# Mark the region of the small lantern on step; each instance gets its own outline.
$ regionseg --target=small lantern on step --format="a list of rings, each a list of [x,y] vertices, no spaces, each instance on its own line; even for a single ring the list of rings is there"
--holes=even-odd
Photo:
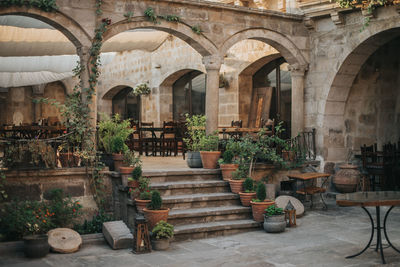
[[[296,226],[296,210],[290,200],[289,200],[287,205],[286,206],[284,210],[285,213],[285,217],[287,224],[288,227]]]
[[[137,214],[135,218],[134,240],[133,245],[133,253],[137,254],[148,253],[152,251],[150,241],[149,232],[147,224],[147,221],[142,214]]]

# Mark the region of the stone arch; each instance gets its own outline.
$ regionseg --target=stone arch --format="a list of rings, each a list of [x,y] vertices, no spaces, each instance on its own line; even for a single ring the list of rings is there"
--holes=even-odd
[[[159,99],[159,106],[160,122],[173,120],[173,84],[180,78],[184,75],[192,71],[196,71],[203,72],[202,70],[193,68],[184,68],[186,69],[181,69],[177,71],[170,72],[162,81],[159,87],[160,96]]]
[[[91,38],[89,34],[74,20],[65,14],[59,11],[50,12],[46,12],[36,8],[20,7],[9,7],[7,8],[0,8],[0,16],[9,15],[16,15],[25,16],[37,19],[46,23],[52,26],[61,32],[77,47],[91,47]]]
[[[166,32],[179,38],[187,43],[203,56],[207,56],[219,53],[216,47],[208,38],[203,35],[195,34],[192,30],[190,26],[183,23],[177,23],[165,21],[161,20],[159,24],[155,24],[149,21],[144,17],[138,17],[129,22],[116,23],[110,26],[104,36],[104,41],[106,41],[112,37],[120,33],[124,32],[128,30],[139,29],[152,29]]]
[[[323,146],[322,155],[326,160],[339,162],[345,160],[349,150],[346,145],[345,136],[345,113],[346,105],[353,83],[361,68],[370,56],[383,45],[400,36],[400,21],[397,21],[397,27],[390,28],[391,25],[386,25],[389,29],[382,29],[382,27],[367,27],[366,31],[361,33],[357,42],[349,42],[349,46],[345,47],[344,51],[338,61],[338,69],[331,79],[330,86],[328,90],[324,108],[323,121],[323,132],[322,143],[317,145]]]
[[[99,101],[98,106],[98,112],[100,113],[104,113],[110,115],[112,114],[112,101],[114,97],[115,96],[123,89],[127,87],[129,87],[133,88],[135,85],[128,83],[130,82],[124,81],[113,81],[110,86],[106,85],[108,89],[105,90],[99,95],[98,100]]]
[[[265,65],[274,60],[283,56],[277,52],[276,54],[272,54],[267,56],[262,57],[255,61],[249,64],[239,72],[238,78],[239,112],[239,119],[243,121],[243,125],[247,125],[248,121],[248,117],[251,103],[253,83],[253,75]]]
[[[301,52],[292,41],[282,34],[274,31],[262,28],[254,28],[252,29],[248,29],[238,32],[234,34],[224,41],[223,45],[219,49],[221,55],[225,55],[230,48],[237,43],[244,40],[249,39],[261,41],[270,45],[280,52],[287,62],[292,65],[306,66],[308,64]]]

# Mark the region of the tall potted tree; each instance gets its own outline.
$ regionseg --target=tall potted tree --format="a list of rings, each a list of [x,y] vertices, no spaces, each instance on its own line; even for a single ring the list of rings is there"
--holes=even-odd
[[[200,153],[200,141],[205,134],[205,127],[206,117],[203,115],[196,115],[190,116],[186,113],[186,126],[188,131],[187,133],[187,137],[183,139],[184,142],[188,150],[187,155],[187,163],[188,167],[193,168],[202,168],[202,163]]]
[[[261,182],[259,182],[257,186],[256,195],[257,198],[252,200],[250,203],[252,208],[253,219],[257,222],[261,222],[260,223],[264,221],[264,215],[265,209],[274,204],[275,204],[275,202],[271,200],[266,200],[266,192],[265,185]]]
[[[216,169],[217,167],[218,160],[220,157],[221,153],[218,149],[219,141],[218,135],[214,134],[216,135],[213,135],[203,136],[200,141],[200,154],[203,166],[203,168],[208,169]]]
[[[143,210],[145,217],[148,221],[150,230],[151,229],[153,229],[156,224],[163,219],[166,223],[168,219],[169,209],[170,208],[162,208],[162,199],[160,195],[160,191],[154,190],[151,197],[151,201],[147,208],[144,208]]]

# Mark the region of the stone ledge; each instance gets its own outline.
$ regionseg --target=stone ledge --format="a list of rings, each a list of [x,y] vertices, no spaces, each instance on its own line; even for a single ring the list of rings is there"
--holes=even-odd
[[[212,194],[199,194],[185,195],[171,196],[163,197],[163,203],[168,204],[190,202],[208,201],[217,200],[240,199],[238,198],[240,198],[238,194],[228,193],[216,193]]]
[[[209,181],[197,181],[173,182],[157,183],[151,184],[151,188],[154,189],[160,190],[161,189],[176,189],[195,188],[199,188],[218,187],[222,187],[227,186],[230,184],[226,181],[218,180],[213,180]]]

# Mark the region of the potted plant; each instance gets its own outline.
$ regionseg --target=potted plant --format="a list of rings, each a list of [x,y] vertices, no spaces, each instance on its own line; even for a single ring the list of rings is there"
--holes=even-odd
[[[165,250],[169,248],[169,244],[174,235],[174,226],[162,220],[155,225],[155,226],[152,230],[152,247],[156,250]]]
[[[115,157],[120,160],[122,166],[123,157],[122,152],[126,151],[128,148],[125,142],[133,130],[130,126],[129,120],[121,120],[119,114],[117,114],[111,118],[107,115],[103,115],[103,119],[99,123],[98,135],[99,139],[99,148],[104,151],[101,156],[102,161],[112,170],[116,169],[115,168],[112,153],[120,154],[122,155],[116,155]]]
[[[150,204],[145,208],[143,210],[145,217],[148,221],[149,228],[152,229],[159,221],[163,220],[167,222],[169,212],[169,208],[162,208],[162,199],[160,195],[160,192],[156,190],[155,189],[152,193],[151,200]]]
[[[138,188],[139,186],[139,181],[142,176],[142,167],[139,165],[134,168],[131,174],[131,177],[128,178],[127,186],[130,188]]]
[[[114,169],[119,172],[122,165],[123,164],[124,154],[123,154],[126,148],[125,142],[122,137],[118,137],[114,139],[113,138],[112,147],[112,157],[114,161]]]
[[[147,206],[150,202],[152,193],[151,192],[149,187],[150,183],[150,178],[144,177],[140,177],[139,180],[139,186],[136,188],[130,188],[131,196],[135,201],[135,202],[138,212],[143,212],[143,208],[147,207]]]
[[[207,136],[203,136],[200,141],[200,154],[202,162],[203,168],[208,169],[216,169],[217,167],[218,160],[220,157],[221,153],[218,149],[219,141],[218,135],[209,135]]]
[[[135,198],[135,202],[137,210],[139,213],[143,213],[143,209],[147,207],[151,201],[152,192],[149,190],[145,190],[147,191],[140,192],[139,197],[137,198]]]
[[[188,167],[193,168],[202,168],[202,163],[200,155],[200,141],[205,134],[205,127],[206,117],[203,115],[196,115],[190,116],[186,113],[186,125],[188,130],[187,137],[183,139],[184,142],[188,150],[187,153],[187,163]]]
[[[260,223],[264,221],[264,215],[265,209],[274,204],[275,204],[275,202],[270,200],[266,200],[266,192],[265,185],[261,182],[259,182],[257,186],[256,195],[257,199],[253,199],[250,203],[252,208],[253,219],[257,222],[261,222]]]
[[[228,181],[232,179],[232,173],[237,170],[239,165],[234,163],[233,162],[234,154],[232,150],[227,149],[223,154],[223,158],[218,161],[219,164],[221,169],[223,180],[224,180]]]
[[[284,212],[282,208],[279,208],[274,204],[265,209],[264,224],[263,223],[264,229],[265,231],[269,233],[277,233],[285,231],[286,225],[286,221]]]
[[[128,149],[129,150],[124,151],[123,158],[123,166],[120,167],[120,174],[122,175],[126,175],[131,174],[135,167],[137,165],[141,163],[140,157],[135,157],[135,152]]]
[[[243,206],[249,207],[250,205],[250,201],[256,197],[256,193],[254,190],[254,180],[251,178],[249,177],[245,179],[243,185],[244,192],[239,192],[241,202]]]
[[[229,180],[230,187],[232,192],[238,194],[238,193],[243,191],[243,186],[244,180],[247,176],[248,178],[248,168],[245,166],[247,165],[240,164],[238,168],[232,175],[232,179]]]

